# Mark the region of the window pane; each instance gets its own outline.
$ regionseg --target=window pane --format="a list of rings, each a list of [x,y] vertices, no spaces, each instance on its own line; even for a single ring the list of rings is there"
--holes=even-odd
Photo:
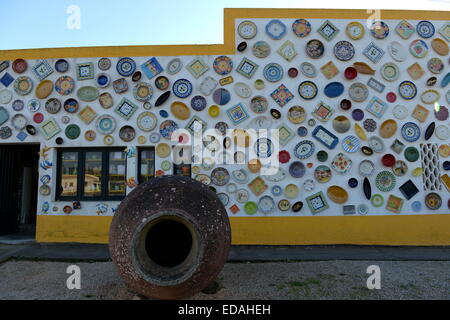
[[[77,196],[77,188],[78,152],[61,152],[61,192],[60,196],[67,197],[73,197]]]
[[[191,177],[191,164],[178,164],[180,165],[174,164],[174,175],[179,175],[184,176]]]
[[[84,197],[101,197],[101,183],[102,161],[102,152],[85,152],[85,164],[84,187]]]
[[[141,175],[139,181],[140,183],[148,181],[152,178],[154,177],[155,171],[155,150],[156,149],[153,148],[149,149],[141,150],[141,154],[140,171]]]
[[[116,152],[109,152],[109,171],[108,192],[109,196],[125,196],[126,190],[125,180],[126,174],[126,153],[121,151]]]

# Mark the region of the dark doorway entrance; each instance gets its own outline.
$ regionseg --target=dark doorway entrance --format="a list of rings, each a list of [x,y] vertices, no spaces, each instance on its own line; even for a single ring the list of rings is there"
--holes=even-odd
[[[37,206],[39,145],[24,145],[0,145],[0,235],[19,234],[34,236],[35,232]]]

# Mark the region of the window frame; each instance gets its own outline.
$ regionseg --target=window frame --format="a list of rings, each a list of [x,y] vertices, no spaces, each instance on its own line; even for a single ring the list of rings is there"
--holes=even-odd
[[[143,182],[142,175],[141,165],[142,159],[142,152],[144,151],[148,151],[153,150],[154,156],[154,167],[153,178],[157,177],[156,176],[156,147],[154,146],[145,146],[143,147],[139,147],[138,150],[138,160],[137,164],[138,170],[137,175],[139,183]]]
[[[110,160],[109,158],[111,153],[116,152],[125,152],[126,147],[89,147],[85,148],[81,147],[72,148],[68,147],[69,148],[57,148],[57,174],[55,200],[58,201],[120,201],[124,199],[126,195],[114,196],[108,195],[109,168]],[[102,156],[101,183],[102,187],[100,196],[92,197],[86,197],[84,194],[84,185],[86,158],[86,152],[101,152]],[[61,196],[62,189],[61,185],[62,181],[62,152],[74,152],[78,153],[77,168],[77,196]],[[125,155],[125,178],[124,182],[126,185],[127,158]]]

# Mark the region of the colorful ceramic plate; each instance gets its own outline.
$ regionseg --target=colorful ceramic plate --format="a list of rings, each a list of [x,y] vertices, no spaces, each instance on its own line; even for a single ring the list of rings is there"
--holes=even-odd
[[[298,91],[301,97],[306,100],[310,100],[316,97],[317,93],[317,87],[314,82],[310,81],[305,81],[301,83],[298,88]]]
[[[251,21],[247,20],[242,22],[238,25],[238,26],[237,30],[239,35],[244,39],[250,39],[254,38],[257,32],[257,28],[256,24]]]
[[[350,42],[346,41],[340,41],[335,44],[334,49],[334,54],[338,60],[344,61],[348,61],[352,59],[355,53],[355,50],[353,46]]]
[[[55,89],[59,94],[64,95],[68,95],[72,93],[75,87],[75,82],[73,78],[69,76],[61,76],[56,80],[55,85]]]
[[[65,132],[66,137],[72,140],[77,139],[79,136],[81,132],[81,130],[79,126],[75,124],[71,124],[66,127]]]
[[[107,134],[111,134],[115,129],[116,125],[116,121],[115,120],[112,116],[108,115],[102,115],[97,118],[96,123],[96,128],[99,133],[107,135]]]
[[[413,142],[417,141],[420,137],[420,129],[418,125],[412,122],[407,122],[402,126],[401,131],[402,137],[408,142]]]
[[[280,80],[283,76],[283,69],[280,64],[274,63],[270,63],[265,66],[263,71],[263,75],[265,79],[271,82],[276,82]]]
[[[308,140],[304,140],[300,142],[294,147],[294,154],[297,158],[302,159],[306,159],[313,155],[313,154],[315,150],[315,146],[313,142]]]
[[[376,175],[376,185],[379,190],[383,192],[388,192],[393,190],[396,184],[396,179],[394,175],[394,174],[389,171],[382,171]]]
[[[175,95],[180,98],[185,98],[189,96],[192,92],[192,85],[190,81],[186,79],[177,79],[179,80],[175,81],[172,87],[172,90]]]
[[[410,81],[404,81],[402,82],[401,82],[398,88],[398,91],[401,97],[406,100],[410,100],[414,98],[415,97],[417,93],[417,89],[414,83]]]
[[[120,58],[116,66],[116,69],[119,74],[126,77],[130,76],[135,72],[136,68],[136,64],[133,59],[132,59],[128,57]]]
[[[151,112],[142,112],[138,117],[136,121],[139,128],[143,131],[147,132],[151,131],[156,127],[157,123],[157,119],[155,115]]]

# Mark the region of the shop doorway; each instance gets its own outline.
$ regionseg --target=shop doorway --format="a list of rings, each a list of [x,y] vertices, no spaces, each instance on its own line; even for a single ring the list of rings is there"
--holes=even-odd
[[[35,237],[38,188],[38,176],[39,144],[23,144],[21,145],[0,145],[0,237],[3,239],[10,237],[14,239],[22,237],[28,238]]]

